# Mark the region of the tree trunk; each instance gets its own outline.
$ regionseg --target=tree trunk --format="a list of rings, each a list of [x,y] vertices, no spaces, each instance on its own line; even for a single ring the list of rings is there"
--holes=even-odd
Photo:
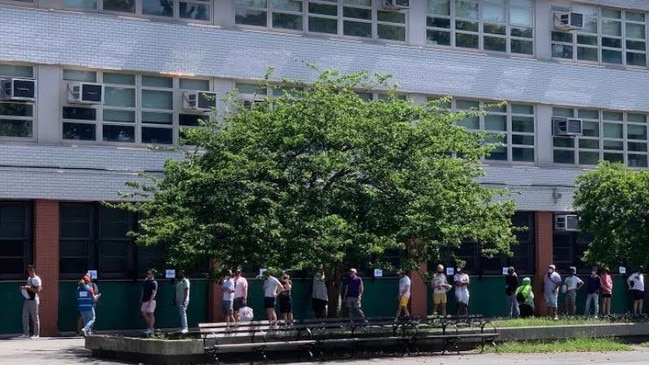
[[[340,313],[340,307],[341,305],[340,300],[341,292],[340,294],[341,284],[342,284],[339,279],[342,274],[344,269],[341,263],[337,263],[334,268],[325,268],[326,280],[325,282],[327,287],[328,299],[328,318],[335,318],[339,317]]]

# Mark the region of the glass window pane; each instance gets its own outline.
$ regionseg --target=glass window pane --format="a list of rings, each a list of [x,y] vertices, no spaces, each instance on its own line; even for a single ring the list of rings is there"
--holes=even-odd
[[[609,138],[623,138],[623,126],[622,124],[612,123],[603,123],[603,133],[604,137]]]
[[[371,38],[372,36],[372,23],[357,22],[349,21],[344,21],[343,27],[343,31],[344,35],[360,37]]]
[[[314,17],[309,17],[308,20],[309,24],[308,31],[313,32],[319,33],[338,34],[338,23],[337,19],[333,19]]]
[[[533,38],[533,28],[512,28],[514,27],[510,28],[510,34],[512,37]],[[572,38],[570,34],[569,37],[569,42],[570,42]],[[553,41],[554,39],[554,32],[553,34]]]
[[[97,81],[96,72],[89,71],[71,70],[63,70],[63,79],[65,80],[74,81],[91,82],[93,83]],[[0,75],[2,71],[0,68]]]
[[[628,142],[627,144],[627,148],[629,151],[646,152],[647,152],[647,143],[645,142],[640,143],[638,142]]]
[[[478,35],[469,34],[457,33],[456,36],[456,46],[458,47],[469,48],[473,48],[477,49],[479,45],[479,42]]]
[[[489,114],[485,116],[485,130],[500,131],[507,131],[507,117],[504,115],[489,115]]]
[[[180,89],[190,90],[194,90],[209,91],[209,80],[193,79],[180,79]]]
[[[103,73],[103,82],[107,84],[132,85],[135,85],[135,75],[129,74],[107,73]]]
[[[406,14],[401,12],[387,11],[377,11],[377,21],[381,22],[385,22],[401,24],[405,24],[406,22]]]
[[[619,153],[615,153],[605,152],[603,155],[603,160],[613,162],[613,163],[618,162],[622,162],[624,161],[623,154]]]
[[[572,138],[566,137],[554,137],[553,140],[553,145],[554,147],[573,148],[574,146],[574,141],[576,141]]]
[[[530,9],[510,8],[510,24],[532,26],[533,24],[533,11]]]
[[[267,0],[235,0],[236,5],[239,6],[239,5],[243,6],[254,7],[263,8],[267,7]]]
[[[593,137],[599,137],[600,133],[599,132],[599,122],[595,122],[583,121],[582,126],[582,133],[584,136]]]
[[[160,128],[146,128],[142,127],[142,143],[163,144],[172,144],[172,129]]]
[[[476,2],[460,0],[456,0],[455,5],[456,17],[470,19],[478,19],[478,13],[479,15],[478,7],[478,3]]]
[[[33,104],[17,103],[0,103],[0,115],[10,116],[17,117],[29,117],[33,116]]]
[[[558,32],[552,32],[552,41],[559,42],[567,43],[571,43],[573,40],[573,35],[572,33]]]
[[[584,165],[596,165],[599,161],[599,153],[597,152],[587,152],[583,151],[585,152],[579,152],[579,164]]]
[[[643,155],[629,154],[628,157],[628,166],[633,167],[647,167],[647,155]]]
[[[308,5],[308,11],[309,15],[325,15],[334,17],[338,15],[338,7],[336,4],[328,5],[329,4],[311,3],[311,1]]]
[[[105,92],[104,101],[105,105],[109,106],[128,107],[135,107],[135,89],[118,87],[107,86],[104,88]]]
[[[484,45],[484,49],[487,50],[493,51],[506,52],[507,50],[507,43],[506,38],[494,37],[486,37],[486,35],[483,39]]]
[[[635,41],[627,40],[626,42],[626,46],[628,50],[646,51],[646,42],[644,41]]]
[[[621,11],[613,9],[607,8],[603,8],[602,7],[601,12],[602,17],[617,19],[621,19]]]
[[[644,114],[628,113],[627,116],[627,121],[632,122],[646,123],[646,115]]]
[[[437,45],[449,46],[451,43],[451,34],[450,32],[438,31],[428,30],[427,33],[427,40],[428,44]]]
[[[64,8],[80,9],[87,10],[92,10],[97,8],[97,0],[62,0],[62,4]]]
[[[150,90],[142,90],[142,107],[145,108],[156,109],[173,110],[173,92],[169,91]]]
[[[427,13],[446,16],[450,16],[450,0],[427,0]]]
[[[646,140],[647,138],[647,127],[644,125],[638,125],[628,124],[627,127],[627,138],[629,139],[642,140]]]
[[[552,57],[572,59],[573,57],[573,47],[570,45],[561,45],[553,44],[552,47]]]
[[[608,150],[613,150],[622,151],[624,148],[623,142],[621,141],[608,140],[604,140],[603,143],[603,149]]]
[[[287,29],[298,30],[302,30],[303,28],[302,19],[301,15],[288,14],[282,13],[272,13],[272,27],[275,28]]]
[[[534,118],[530,117],[512,116],[512,132],[519,132],[534,133]]]
[[[594,61],[598,61],[598,49],[596,48],[584,47],[577,47],[577,57],[579,60]]]
[[[172,88],[173,86],[173,79],[168,77],[148,76],[142,76],[142,84],[143,86],[147,86],[165,88]]]
[[[406,28],[401,26],[390,26],[382,24],[377,24],[377,34],[379,39],[384,39],[400,41],[406,41]]]
[[[134,127],[130,126],[114,125],[103,125],[103,141],[122,142],[129,142],[131,143],[135,141],[135,134]]]
[[[574,152],[571,150],[554,150],[553,153],[553,159],[554,163],[572,164],[576,163],[574,161]]]
[[[96,140],[95,124],[68,123],[63,123],[63,139],[74,140]]]
[[[506,35],[506,26],[504,25],[488,24],[484,24],[483,27],[483,32],[486,33],[500,35]]]
[[[525,148],[513,147],[512,150],[512,160],[514,161],[529,162],[534,162],[535,160],[535,156],[534,149],[532,148]]]
[[[135,0],[103,0],[103,9],[106,10],[124,12],[131,12],[131,13],[135,12]]]
[[[33,137],[33,122],[30,120],[17,120],[1,119],[0,117],[0,136],[7,137],[29,138]]]
[[[128,123],[135,123],[135,112],[128,110],[120,110],[104,109],[103,114],[103,121],[113,122]]]
[[[188,3],[184,2],[180,2],[179,7],[179,14],[180,18],[188,19],[201,20],[210,20],[210,6],[205,4]]]
[[[367,9],[350,7],[344,7],[343,10],[343,16],[347,18],[351,18],[367,20],[371,20],[372,18],[372,11],[371,9]]]
[[[645,25],[641,24],[627,23],[625,24],[626,28],[626,37],[628,38],[632,38],[645,39]]]
[[[602,45],[603,47],[616,48],[622,48],[622,40],[618,38],[602,37]]]
[[[457,30],[461,30],[471,32],[478,32],[479,30],[479,22],[461,21],[459,20],[455,22],[455,27]]]
[[[146,112],[142,112],[142,122],[145,123],[163,124],[167,124],[171,125],[173,121],[173,115],[169,113]]]
[[[302,0],[271,0],[271,6],[273,10],[282,10],[298,12],[302,12]]]
[[[511,109],[512,113],[517,114],[522,114],[533,115],[534,113],[534,106],[530,105],[516,104],[511,104]],[[518,117],[513,117],[516,118]]]
[[[497,23],[506,23],[506,15],[505,7],[498,6],[489,4],[485,4],[483,7],[483,13],[482,20],[486,22]]]
[[[579,148],[586,149],[594,149],[598,150],[600,147],[599,143],[599,139],[590,139],[580,138],[579,141]]]
[[[636,21],[643,22],[645,21],[645,17],[644,13],[636,13],[627,11],[625,15],[626,15],[626,19],[630,21]]]
[[[0,64],[0,75],[5,76],[25,77],[29,78],[33,77],[33,68],[30,66],[12,65],[4,64]],[[66,71],[70,70],[64,70],[64,76],[66,75]]]
[[[184,126],[199,126],[200,124],[200,120],[204,119],[206,117],[201,115],[195,114],[180,114],[179,117],[179,125]]]
[[[64,120],[65,119],[88,120],[96,121],[96,109],[92,108],[68,107],[63,107],[63,112],[62,112]],[[1,108],[1,103],[0,106]]]
[[[533,44],[531,41],[511,40],[511,53],[525,54],[532,55],[533,53]]]
[[[466,127],[466,128],[478,130],[480,129],[480,124],[479,117],[475,116],[471,117],[469,117],[462,120],[458,122],[458,125]]]
[[[171,17],[173,16],[173,0],[142,0],[142,13],[148,15],[160,16]]]
[[[513,136],[512,134],[512,144],[519,145],[529,145],[533,146],[535,141],[535,137],[531,135],[518,135],[514,134]]]
[[[497,147],[492,151],[490,153],[486,158],[488,160],[506,161],[508,159],[507,156],[507,151],[506,147],[502,146],[498,147]]]
[[[586,109],[579,109],[578,112],[578,118],[587,119],[599,119],[599,112],[598,110]]]
[[[553,111],[552,115],[554,116],[567,117],[573,117],[574,115],[574,111],[573,109],[565,108],[559,108],[555,107],[552,111]]]
[[[258,26],[267,26],[267,12],[254,10],[241,9],[237,7],[235,14],[235,23],[240,24]]]
[[[626,52],[627,58],[627,65],[638,66],[646,67],[646,56],[645,54],[630,52]]]
[[[585,35],[579,35],[578,33],[577,38],[577,43],[581,45],[599,46],[598,45],[598,38],[597,36]]]
[[[617,121],[622,121],[623,119],[623,113],[619,112],[615,112],[605,111],[603,113],[602,119],[606,120]]]

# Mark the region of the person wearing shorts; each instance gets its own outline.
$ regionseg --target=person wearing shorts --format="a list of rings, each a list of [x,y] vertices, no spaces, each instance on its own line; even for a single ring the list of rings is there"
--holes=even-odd
[[[225,318],[228,327],[230,324],[235,322],[233,306],[234,292],[234,281],[232,277],[233,275],[231,270],[227,270],[226,274],[223,280],[222,287],[222,295],[221,310],[222,314]]]
[[[609,268],[605,267],[600,274],[600,280],[601,282],[600,291],[602,299],[601,314],[605,316],[610,316],[611,312],[611,301],[613,286],[613,282],[611,277]]]
[[[571,315],[576,315],[576,302],[577,292],[585,283],[577,276],[575,268],[570,268],[569,274],[567,278],[565,279],[564,284],[566,286],[565,301],[565,310],[566,314]]]
[[[143,288],[140,299],[140,310],[148,328],[145,330],[145,334],[149,335],[154,332],[155,317],[154,314],[156,307],[156,297],[158,288],[158,284],[154,277],[154,273],[153,269],[148,269],[146,272],[146,278],[143,285]]]
[[[633,301],[632,312],[634,316],[638,316],[642,314],[644,294],[644,277],[641,271],[639,270],[631,275],[627,280],[628,287]]]
[[[265,279],[263,286],[264,294],[264,307],[266,311],[267,317],[271,324],[275,324],[277,321],[277,315],[275,310],[276,302],[276,298],[280,291],[282,286],[278,279],[273,276],[266,270],[263,275]]]
[[[235,272],[234,280],[234,293],[233,308],[235,320],[239,322],[239,312],[241,308],[247,306],[248,286],[247,279],[243,275],[241,268],[237,268]]]
[[[400,270],[398,273],[400,277],[399,283],[398,304],[395,319],[395,321],[398,320],[402,313],[402,311],[405,318],[409,318],[410,314],[408,309],[408,305],[411,295],[411,282],[410,278],[406,275],[404,271]]]
[[[352,317],[352,312],[355,312],[360,318],[366,318],[361,308],[361,300],[364,289],[363,282],[361,277],[357,275],[357,269],[351,268],[348,272],[347,284],[345,287],[345,291],[343,295],[345,307],[347,308],[347,313],[349,317]]]
[[[291,297],[292,282],[288,274],[284,274],[280,280],[281,286],[280,291],[278,295],[280,312],[281,313],[286,324],[290,324],[293,322],[292,305],[292,295]]]
[[[446,275],[444,273],[444,266],[440,264],[436,267],[436,271],[431,282],[431,285],[433,289],[433,315],[438,314],[438,310],[441,306],[441,315],[446,317],[447,294],[448,290],[452,287],[448,284]]]
[[[554,320],[558,320],[557,310],[558,302],[558,290],[561,283],[561,277],[556,271],[555,265],[549,265],[547,273],[544,277],[544,297],[546,304],[547,311],[548,315],[554,319]]]

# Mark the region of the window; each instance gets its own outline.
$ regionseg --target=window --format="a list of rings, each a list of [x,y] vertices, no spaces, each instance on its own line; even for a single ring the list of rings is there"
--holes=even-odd
[[[34,121],[34,104],[22,102],[0,101],[0,138],[8,138],[29,139],[33,139]],[[0,64],[0,79],[5,78],[17,77],[28,78],[33,78],[33,67],[29,66]]]
[[[515,213],[512,219],[513,225],[517,227],[527,227],[525,231],[516,232],[517,241],[518,243],[511,246],[512,256],[504,255],[499,255],[492,258],[483,257],[480,247],[477,243],[468,241],[463,243],[454,253],[448,253],[444,255],[443,260],[448,267],[456,267],[456,262],[452,259],[454,257],[465,262],[467,271],[471,274],[480,275],[484,274],[491,275],[501,275],[503,267],[514,266],[519,274],[533,274],[535,271],[535,237],[534,216],[534,212],[519,212]]]
[[[427,0],[426,36],[428,44],[435,45],[477,49],[491,51],[530,55],[534,53],[533,41],[534,37],[533,0]]]
[[[182,110],[182,92],[192,90],[208,91],[210,87],[210,80],[200,79],[177,78],[155,75],[144,75],[72,70],[64,70],[63,78],[67,81],[98,82],[104,84],[104,104],[95,106],[88,106],[67,104],[62,107],[62,135],[64,140],[81,140],[126,143],[159,144],[170,144],[177,143],[177,135],[185,128],[199,126],[199,119],[207,119],[207,114]]]
[[[212,0],[109,0],[62,0],[63,7],[68,9],[91,10],[96,10],[110,12],[128,13],[153,17],[168,18],[196,21],[210,21],[212,4]]]
[[[556,266],[560,274],[567,274],[571,265],[577,267],[577,273],[584,274],[589,273],[592,266],[588,263],[582,261],[583,254],[587,249],[589,244],[593,239],[592,235],[582,232],[561,232],[555,230],[553,237],[553,262]]]
[[[61,203],[60,208],[60,273],[62,278],[78,278],[80,274],[90,269],[97,269],[101,278],[120,278],[135,277],[136,271],[136,257],[137,251],[132,238],[127,236],[127,233],[135,228],[135,218],[133,214],[123,211],[92,204]]]
[[[646,56],[646,21],[644,13],[605,8],[600,8],[589,6],[578,6],[576,10],[585,13],[584,28],[575,32],[566,32],[552,31],[552,57],[608,64],[618,64],[622,65],[646,67],[647,63]]]
[[[406,11],[383,11],[377,1],[374,5],[372,0],[235,0],[235,24],[266,27],[275,29],[366,38],[382,39],[396,41],[406,41]]]
[[[490,133],[489,142],[502,144],[495,148],[490,155],[486,157],[487,160],[521,162],[535,162],[535,111],[533,105],[523,104],[491,105],[481,101],[462,99],[455,99],[453,103],[456,111],[484,110],[486,114],[479,116],[470,116],[459,123],[469,129],[482,130]]]
[[[24,279],[26,276],[25,270],[27,265],[32,264],[32,207],[30,203],[22,202],[0,202],[0,268],[0,279]]]
[[[570,137],[554,136],[553,141],[553,152],[554,162],[561,164],[595,165],[602,160],[625,163],[632,167],[647,167],[647,114],[629,113],[591,109],[553,108],[553,116],[577,117],[582,120],[582,136]]]

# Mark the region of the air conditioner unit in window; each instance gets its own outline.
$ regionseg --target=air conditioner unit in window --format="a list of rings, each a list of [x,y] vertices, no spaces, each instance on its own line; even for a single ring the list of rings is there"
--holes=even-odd
[[[20,78],[9,78],[0,80],[0,100],[34,102],[36,98],[36,80]]]
[[[554,29],[561,31],[566,31],[582,29],[584,26],[584,14],[582,13],[574,12],[553,12],[554,25]]]
[[[385,9],[392,10],[397,10],[408,9],[410,6],[410,1],[408,0],[383,0],[383,5],[381,6]]]
[[[579,226],[579,219],[578,215],[572,214],[564,214],[560,215],[555,215],[555,222],[554,226],[555,230],[568,232],[573,231],[580,231]]]
[[[85,83],[71,83],[67,85],[68,91],[68,102],[76,104],[101,104],[103,101],[103,85],[99,84]]]
[[[582,135],[582,120],[578,119],[562,117],[552,117],[552,123],[553,135],[558,136],[578,136]]]
[[[217,94],[213,92],[201,91],[191,91],[183,93],[183,109],[187,110],[200,111],[209,111],[216,107],[217,103]]]

